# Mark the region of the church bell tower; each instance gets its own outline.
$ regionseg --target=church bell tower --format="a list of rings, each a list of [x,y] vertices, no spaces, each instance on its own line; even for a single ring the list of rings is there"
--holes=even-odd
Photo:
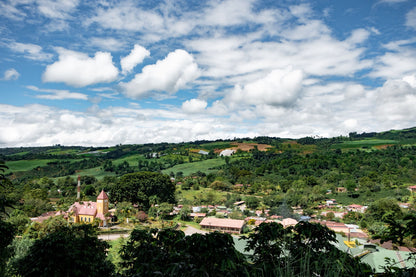
[[[108,199],[109,201],[107,194],[106,194],[103,189],[97,198],[97,214],[102,214],[104,215],[109,212],[107,211],[109,210],[108,208],[109,204]]]

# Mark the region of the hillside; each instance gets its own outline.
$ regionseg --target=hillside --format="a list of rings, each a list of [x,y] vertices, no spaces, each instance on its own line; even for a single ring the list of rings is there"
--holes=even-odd
[[[302,154],[308,154],[331,150],[336,151],[348,151],[357,150],[370,151],[384,149],[391,146],[408,146],[416,144],[416,127],[402,130],[393,130],[377,133],[350,133],[349,137],[317,138],[308,137],[297,139],[290,139],[267,137],[248,138],[229,140],[199,141],[184,143],[167,143],[132,145],[119,145],[111,147],[99,147],[63,146],[59,145],[38,147],[0,148],[0,160],[4,160],[9,168],[6,174],[13,172],[12,179],[25,179],[30,178],[75,176],[79,174],[86,174],[94,176],[100,179],[106,176],[117,176],[130,172],[143,170],[156,171],[161,171],[168,174],[181,172],[186,176],[196,172],[215,173],[217,168],[225,163],[224,159],[219,158],[220,152],[225,149],[232,149],[239,155],[234,155],[231,159],[251,154],[254,150],[265,151],[272,153],[282,153],[289,150]]]
[[[299,220],[303,217],[311,217],[324,224],[341,225],[352,224],[361,228],[360,234],[366,237],[381,238],[387,236],[387,227],[396,220],[402,221],[414,215],[415,205],[414,192],[409,189],[416,185],[416,132],[413,128],[370,134],[351,134],[347,137],[321,138],[308,137],[297,139],[261,137],[226,140],[130,145],[119,145],[101,148],[69,146],[32,147],[0,149],[1,158],[7,166],[2,193],[12,205],[10,209],[11,219],[20,228],[19,236],[32,232],[29,219],[51,211],[67,211],[76,199],[77,176],[80,176],[80,196],[83,201],[94,200],[102,190],[107,191],[111,208],[116,209],[117,224],[124,226],[152,226],[158,228],[169,222],[170,226],[179,226],[178,222],[198,228],[199,218],[190,219],[193,209],[200,210],[201,214],[224,218],[247,220],[247,233],[260,221],[287,218]],[[404,234],[401,243],[411,247],[415,246],[412,232]],[[235,203],[244,203],[244,210],[240,209]],[[224,150],[233,155],[222,156]],[[360,210],[351,210],[350,205]]]

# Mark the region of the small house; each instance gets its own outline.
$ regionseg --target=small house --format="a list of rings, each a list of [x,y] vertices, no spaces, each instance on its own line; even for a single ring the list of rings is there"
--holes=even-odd
[[[204,217],[200,224],[201,228],[208,229],[208,230],[224,232],[229,233],[236,233],[240,234],[245,224],[244,220],[225,219],[210,217]]]

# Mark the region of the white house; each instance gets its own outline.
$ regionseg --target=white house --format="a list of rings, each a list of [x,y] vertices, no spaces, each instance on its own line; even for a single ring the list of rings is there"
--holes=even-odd
[[[220,154],[220,156],[232,156],[235,152],[235,150],[230,149],[227,149],[223,150]]]

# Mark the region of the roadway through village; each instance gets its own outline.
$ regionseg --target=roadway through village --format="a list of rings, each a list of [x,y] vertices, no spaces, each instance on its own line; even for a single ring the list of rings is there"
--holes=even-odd
[[[116,234],[104,234],[98,235],[98,238],[102,240],[115,240],[121,237],[127,238],[130,235],[127,233],[121,233]],[[203,231],[193,227],[189,226],[184,230],[185,235],[191,235],[195,233],[199,233],[204,234],[208,233],[207,231]]]

